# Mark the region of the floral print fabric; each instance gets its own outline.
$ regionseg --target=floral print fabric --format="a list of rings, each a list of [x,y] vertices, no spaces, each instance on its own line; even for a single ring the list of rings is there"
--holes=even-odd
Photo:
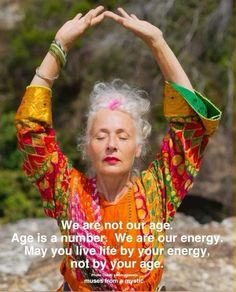
[[[150,222],[171,222],[177,209],[193,183],[193,180],[200,168],[204,151],[209,137],[216,129],[221,115],[220,111],[204,97],[199,94],[192,93],[176,84],[166,82],[164,94],[164,113],[169,121],[169,130],[163,139],[161,147],[155,158],[149,165],[147,169],[141,172],[140,176],[135,178],[133,187],[130,192],[130,203],[136,215],[131,219],[144,224],[138,233],[142,235],[153,235],[155,239],[152,243],[145,239],[142,244],[144,249],[152,248],[161,249],[165,245],[157,239],[165,233],[150,229]],[[62,229],[61,220],[71,220],[78,222],[104,222],[104,205],[100,203],[96,188],[96,179],[87,177],[82,173],[74,168],[59,148],[55,132],[52,126],[51,101],[51,92],[48,88],[37,86],[28,86],[15,118],[19,148],[25,155],[23,170],[31,182],[35,184],[41,194],[43,205],[46,215],[56,219],[63,235],[70,234],[74,231]],[[150,271],[146,268],[139,268],[136,274],[145,281],[138,283],[105,283],[98,280],[108,278],[114,278],[117,272],[122,275],[129,273],[130,269],[122,269],[111,271],[110,262],[113,258],[105,255],[102,258],[97,252],[95,258],[101,258],[107,263],[104,271],[93,269],[91,263],[92,259],[85,255],[77,259],[75,255],[65,256],[61,266],[61,272],[69,286],[73,290],[85,291],[96,290],[104,291],[111,290],[127,290],[152,291],[157,287],[162,275],[163,268],[157,268]],[[94,247],[98,251],[100,246],[105,243],[71,243],[63,242],[65,248],[73,248],[73,244],[78,244],[84,248]],[[89,260],[90,264],[88,269],[71,268],[70,261],[75,260]],[[148,255],[141,257],[143,261],[163,264],[163,254],[155,255]],[[200,99],[201,113],[191,102],[191,98]],[[115,221],[113,214],[108,212],[105,217]],[[85,284],[84,280],[94,278],[93,284]],[[120,216],[125,223],[127,220],[127,213]],[[97,231],[91,230],[92,235],[101,234]],[[76,233],[84,234],[84,230],[80,229]],[[125,208],[118,208],[121,214]],[[106,245],[112,244],[108,241]]]

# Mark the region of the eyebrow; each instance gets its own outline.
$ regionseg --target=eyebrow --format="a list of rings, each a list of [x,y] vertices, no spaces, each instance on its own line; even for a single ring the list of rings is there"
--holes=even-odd
[[[127,133],[129,136],[129,134],[125,129],[121,128],[120,128],[115,131],[115,132],[119,134],[120,133]],[[101,132],[108,133],[111,132],[109,130],[105,128],[102,128],[100,129],[95,133]]]

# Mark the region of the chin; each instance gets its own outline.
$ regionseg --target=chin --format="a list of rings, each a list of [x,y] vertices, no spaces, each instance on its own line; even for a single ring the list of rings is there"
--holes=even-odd
[[[119,167],[113,166],[108,166],[110,167],[106,167],[97,171],[96,172],[101,175],[123,175],[131,170],[121,169]]]

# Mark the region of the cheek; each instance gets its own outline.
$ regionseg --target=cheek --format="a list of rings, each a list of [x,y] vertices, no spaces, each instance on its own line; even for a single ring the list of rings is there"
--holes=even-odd
[[[98,143],[92,142],[88,145],[88,152],[92,157],[97,156],[101,153],[103,152],[104,146],[102,143]]]
[[[127,157],[128,160],[133,160],[134,156],[135,158],[136,152],[136,144],[134,143],[132,143],[128,145],[124,145],[122,146],[123,150],[123,154]]]

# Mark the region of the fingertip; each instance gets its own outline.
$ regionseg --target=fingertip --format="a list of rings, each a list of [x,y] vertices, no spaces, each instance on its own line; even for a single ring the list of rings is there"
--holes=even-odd
[[[100,6],[96,7],[96,10],[101,10],[105,9],[103,5],[98,5]]]
[[[131,14],[130,16],[135,19],[138,20],[138,18],[135,14]]]
[[[102,19],[104,19],[105,14],[104,13],[100,14],[99,18],[100,17]]]
[[[104,15],[109,17],[114,18],[115,14],[113,12],[109,11],[105,11],[104,14]]]

